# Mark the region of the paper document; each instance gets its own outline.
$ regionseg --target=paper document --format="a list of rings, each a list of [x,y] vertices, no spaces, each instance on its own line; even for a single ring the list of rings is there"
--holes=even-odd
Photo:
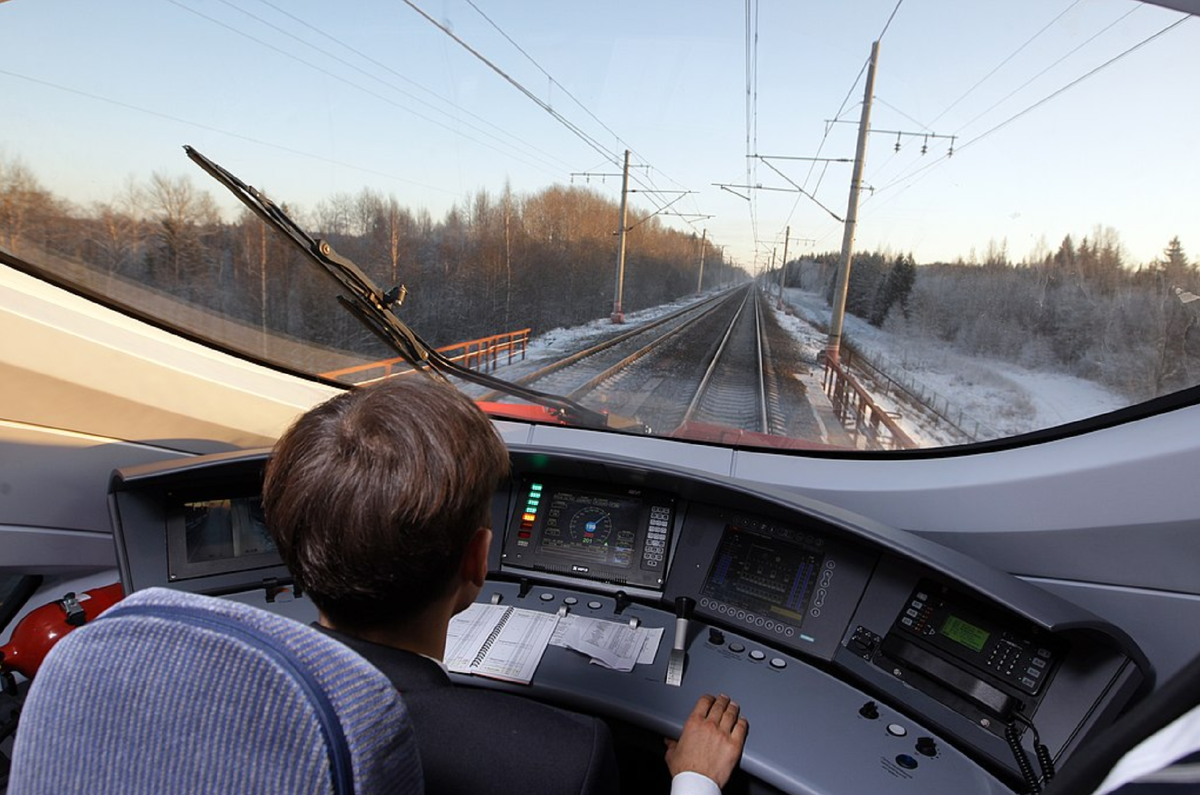
[[[588,655],[593,663],[624,672],[631,671],[636,664],[653,664],[663,632],[661,628],[652,629],[639,627],[635,629],[624,623],[573,615],[568,615],[560,619],[559,624],[550,640],[551,644],[575,650]]]
[[[453,672],[479,675],[526,684],[530,684],[559,619],[557,615],[509,606],[476,603],[451,619],[447,634],[445,665]]]

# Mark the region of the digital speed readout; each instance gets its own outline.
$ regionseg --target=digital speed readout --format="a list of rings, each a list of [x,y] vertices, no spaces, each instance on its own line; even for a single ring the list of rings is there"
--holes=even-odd
[[[639,502],[557,489],[550,494],[540,541],[541,550],[545,553],[556,554],[622,567],[631,566],[636,535],[635,529],[640,507]]]
[[[522,500],[505,541],[504,564],[509,567],[534,569],[590,579],[661,589],[665,581],[674,500],[670,495],[634,487],[614,487],[604,490],[532,479],[525,484],[520,496]]]

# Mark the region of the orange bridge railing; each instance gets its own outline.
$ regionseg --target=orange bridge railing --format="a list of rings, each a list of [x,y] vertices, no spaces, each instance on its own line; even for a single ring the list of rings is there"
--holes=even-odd
[[[531,329],[527,328],[521,330],[503,333],[437,348],[439,353],[469,369],[493,371],[500,365],[503,358],[509,364],[517,357],[524,360]],[[330,371],[319,374],[324,377],[344,382],[357,384],[381,379],[413,371],[404,359],[399,357]]]

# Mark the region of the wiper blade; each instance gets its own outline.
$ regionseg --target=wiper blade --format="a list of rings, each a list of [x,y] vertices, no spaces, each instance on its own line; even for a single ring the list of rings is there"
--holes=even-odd
[[[391,347],[416,370],[446,380],[449,375],[552,409],[567,423],[584,427],[609,428],[609,415],[590,409],[568,398],[516,385],[494,376],[469,369],[443,355],[427,343],[394,313],[393,308],[401,304],[407,291],[402,285],[385,292],[352,261],[336,253],[328,242],[311,236],[263,193],[189,146],[183,147],[190,159],[229,190],[261,219],[290,241],[347,292],[337,298],[359,321]]]

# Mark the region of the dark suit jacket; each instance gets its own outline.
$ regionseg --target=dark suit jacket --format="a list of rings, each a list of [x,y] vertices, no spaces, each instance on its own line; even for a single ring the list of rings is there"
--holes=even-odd
[[[512,695],[455,685],[434,661],[417,654],[380,645],[317,627],[356,651],[386,675],[402,694],[414,727],[428,795],[512,793],[518,795],[567,793],[589,795],[615,793],[619,791],[618,770],[610,730],[600,719],[569,712]]]

